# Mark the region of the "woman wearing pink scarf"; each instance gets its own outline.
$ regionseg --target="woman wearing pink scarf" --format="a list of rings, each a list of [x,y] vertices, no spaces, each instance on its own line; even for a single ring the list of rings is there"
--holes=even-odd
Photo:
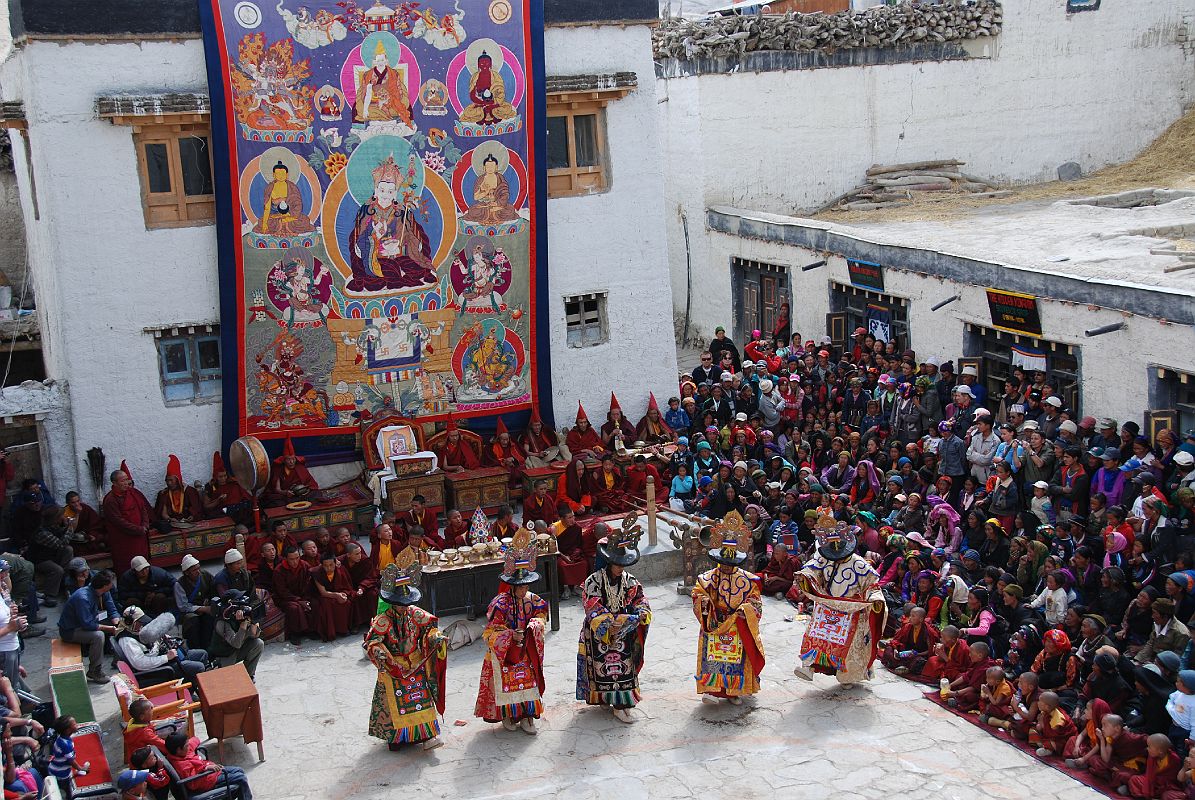
[[[1124,535],[1114,530],[1110,530],[1104,534],[1105,554],[1103,564],[1104,568],[1115,566],[1119,567],[1123,566],[1123,558],[1122,552],[1127,548],[1127,540]]]
[[[949,554],[954,554],[959,551],[962,535],[960,515],[953,507],[939,497],[931,497],[929,501],[932,507],[928,515],[927,532],[927,538],[933,539],[935,548],[945,548]]]

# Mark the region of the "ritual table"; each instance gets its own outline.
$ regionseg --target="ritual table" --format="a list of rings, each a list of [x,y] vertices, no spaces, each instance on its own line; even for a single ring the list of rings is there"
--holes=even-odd
[[[473,509],[480,507],[489,514],[510,502],[509,487],[510,471],[504,467],[487,467],[456,473],[446,473],[449,492],[450,507],[461,511],[467,519]]]
[[[440,616],[466,612],[469,620],[484,615],[489,603],[497,593],[500,582],[499,577],[503,571],[503,559],[497,558],[453,567],[442,567],[436,572],[422,571],[421,587],[426,597],[426,609],[435,615]],[[556,563],[558,552],[538,555],[535,570],[541,575],[539,580],[529,589],[549,601],[551,630],[559,631],[559,582]]]
[[[428,474],[403,475],[391,478],[386,482],[387,505],[390,511],[399,514],[408,511],[415,495],[423,495],[426,509],[437,515],[442,514],[445,508],[446,490],[445,473],[438,471]]]
[[[305,509],[290,509],[284,506],[263,509],[264,528],[271,531],[276,521],[285,521],[293,532],[302,532],[323,526],[331,529],[344,525],[358,535],[369,531],[372,527],[374,516],[373,496],[371,492],[358,481],[352,481],[332,488],[315,492],[306,499],[313,504]]]
[[[256,742],[259,760],[264,762],[263,729],[260,700],[258,693],[243,664],[237,663],[230,666],[202,672],[197,675],[195,681],[199,693],[203,717],[208,736],[217,740],[219,762],[224,763],[223,744],[225,739],[241,736],[246,743]]]
[[[227,544],[232,535],[235,521],[226,515],[194,523],[192,527],[172,529],[169,533],[161,533],[151,528],[149,538],[150,561],[153,565],[164,568],[178,566],[184,555],[189,553],[201,561],[222,557],[227,548]]]
[[[533,494],[536,481],[543,480],[547,485],[547,493],[549,497],[555,499],[559,482],[564,474],[566,467],[547,466],[538,468],[529,468],[525,470],[523,479],[524,491],[523,497],[528,498]]]

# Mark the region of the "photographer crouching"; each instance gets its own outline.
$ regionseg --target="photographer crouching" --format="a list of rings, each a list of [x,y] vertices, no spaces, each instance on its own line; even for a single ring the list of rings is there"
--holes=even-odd
[[[168,635],[177,622],[171,613],[163,613],[146,623],[146,613],[139,606],[130,606],[122,612],[120,629],[113,643],[119,654],[136,672],[144,672],[160,669],[171,669],[177,676],[193,683],[196,675],[205,670],[209,660],[208,653],[202,649],[188,648],[183,640]]]
[[[218,660],[221,666],[228,666],[238,662],[243,663],[251,680],[255,678],[255,671],[264,650],[264,643],[260,636],[260,620],[255,618],[255,609],[252,599],[239,590],[230,588],[222,597],[212,599],[212,604],[216,608],[217,620],[209,651],[212,658]],[[264,613],[264,607],[260,607],[260,613]]]

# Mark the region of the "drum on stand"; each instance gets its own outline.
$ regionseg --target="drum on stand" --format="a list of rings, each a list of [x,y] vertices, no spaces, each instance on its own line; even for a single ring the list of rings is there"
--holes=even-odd
[[[268,483],[270,472],[270,463],[268,455],[260,440],[253,436],[244,436],[234,441],[230,447],[229,456],[232,474],[245,491],[253,497],[253,511],[257,529],[261,531],[261,522],[259,513],[258,496]]]

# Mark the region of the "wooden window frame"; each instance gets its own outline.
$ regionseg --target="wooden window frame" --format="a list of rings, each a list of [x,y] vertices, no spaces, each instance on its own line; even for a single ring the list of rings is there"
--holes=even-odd
[[[219,390],[206,394],[202,393],[205,384],[222,380],[223,355],[218,327],[205,325],[206,330],[198,330],[192,326],[188,328],[163,329],[155,330],[155,351],[157,356],[163,399],[168,406],[216,402],[223,396]],[[167,373],[164,348],[173,344],[180,344],[185,347],[188,369],[186,373]],[[219,351],[220,367],[213,369],[205,369],[200,366],[200,343],[214,341]],[[171,397],[167,394],[169,387],[190,387],[190,395]]]
[[[608,142],[606,108],[610,102],[629,94],[630,88],[619,88],[590,91],[552,93],[547,96],[546,117],[562,117],[566,119],[569,167],[547,169],[549,199],[597,194],[610,191],[612,183]],[[575,117],[593,115],[595,119],[595,133],[598,164],[591,167],[577,167],[576,162],[576,146]]]
[[[207,138],[210,174],[214,177],[214,165],[211,160],[211,130],[206,115],[196,114],[166,121],[139,120],[133,124],[133,140],[136,154],[146,229],[159,229],[210,225],[215,223],[215,194],[187,195],[185,190],[179,141],[193,137]],[[163,143],[166,147],[171,187],[170,192],[150,192],[146,145]]]
[[[607,320],[607,300],[608,296],[606,292],[592,292],[564,297],[566,329],[566,346],[575,349],[597,346],[609,342],[609,328]],[[596,303],[596,319],[591,321],[586,319],[584,305],[591,301]],[[596,325],[600,337],[595,341],[585,342],[585,333],[588,328]],[[581,343],[573,344],[568,342],[568,335],[575,331],[580,333]],[[574,303],[579,305],[576,313],[570,313],[569,306]]]

